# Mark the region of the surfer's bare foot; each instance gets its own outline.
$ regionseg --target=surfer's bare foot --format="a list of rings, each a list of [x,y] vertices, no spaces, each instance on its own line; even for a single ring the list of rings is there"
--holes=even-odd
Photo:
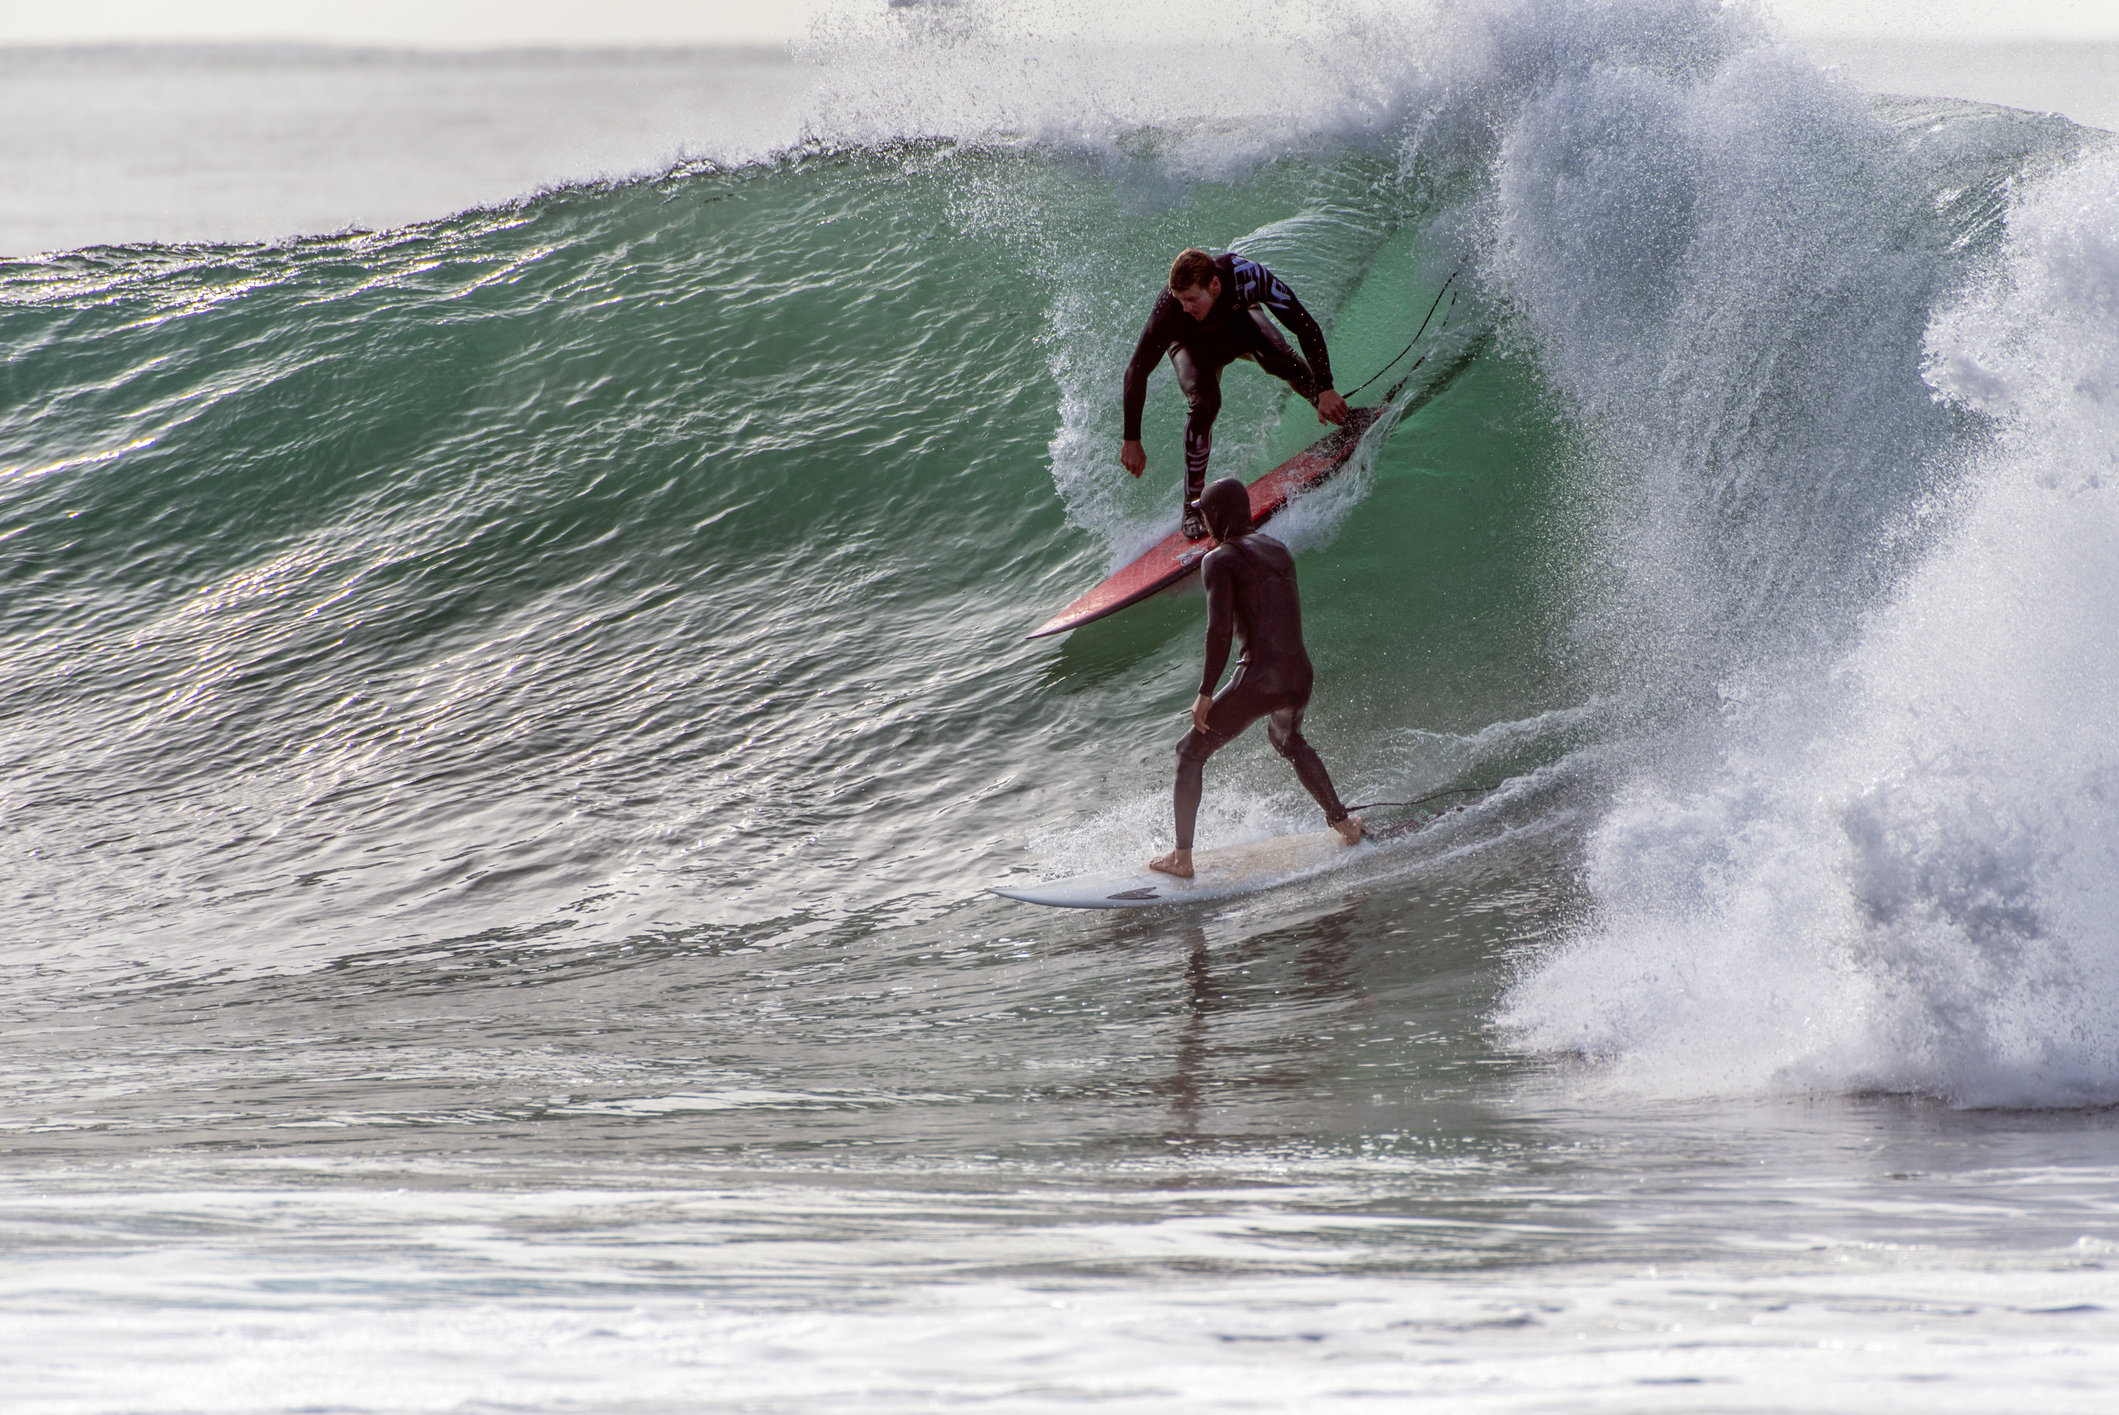
[[[1349,816],[1339,821],[1331,823],[1331,828],[1339,834],[1345,845],[1352,846],[1359,843],[1365,832],[1364,824],[1359,817]]]
[[[1149,862],[1149,869],[1187,879],[1194,877],[1194,872],[1191,861],[1191,850],[1173,849],[1172,851]]]

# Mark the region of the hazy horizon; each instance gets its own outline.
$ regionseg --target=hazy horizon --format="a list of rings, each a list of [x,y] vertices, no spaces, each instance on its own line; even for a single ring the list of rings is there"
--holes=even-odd
[[[271,240],[351,229],[386,229],[504,202],[552,186],[652,174],[686,159],[751,160],[799,141],[815,85],[826,72],[774,44],[427,49],[318,42],[256,40],[0,45],[0,117],[16,140],[0,158],[0,178],[12,198],[0,208],[0,255],[18,256],[97,245]],[[1797,40],[1815,63],[1839,67],[1864,91],[1950,97],[2063,114],[2083,125],[2119,129],[2119,42],[1868,38]]]
[[[767,8],[731,0],[614,0],[589,13],[558,0],[525,0],[503,7],[480,0],[377,0],[361,7],[238,0],[207,0],[177,9],[140,0],[120,0],[93,8],[20,8],[0,16],[0,45],[136,43],[319,43],[357,47],[429,49],[774,47],[807,37],[818,21],[919,9],[922,0],[786,0]],[[2078,0],[1761,0],[1761,6],[1798,38],[1826,37],[1880,40],[1996,39],[2119,40],[2119,6]],[[1160,10],[1135,3],[1055,2],[1038,5],[994,5],[989,8],[1024,23],[1041,19],[1058,26],[1092,20],[1106,32],[1155,37],[1167,27]],[[1282,28],[1305,16],[1264,0],[1225,0],[1222,13],[1250,11]],[[1346,0],[1335,12],[1359,12],[1364,0]]]

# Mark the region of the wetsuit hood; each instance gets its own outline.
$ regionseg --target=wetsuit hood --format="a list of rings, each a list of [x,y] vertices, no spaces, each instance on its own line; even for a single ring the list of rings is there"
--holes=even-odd
[[[1217,540],[1226,541],[1251,533],[1254,528],[1250,516],[1248,492],[1241,482],[1233,478],[1223,478],[1208,485],[1194,504]]]

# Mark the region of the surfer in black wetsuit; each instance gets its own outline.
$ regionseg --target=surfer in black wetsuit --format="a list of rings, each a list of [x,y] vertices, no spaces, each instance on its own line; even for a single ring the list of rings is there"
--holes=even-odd
[[[1189,411],[1184,433],[1185,479],[1183,531],[1194,540],[1208,533],[1195,507],[1205,483],[1213,425],[1221,408],[1220,371],[1237,359],[1251,359],[1317,406],[1319,420],[1343,425],[1349,412],[1344,399],[1333,390],[1327,348],[1319,326],[1284,282],[1264,267],[1234,254],[1215,257],[1189,248],[1173,261],[1168,286],[1158,297],[1125,374],[1122,403],[1124,428],[1120,464],[1137,478],[1147,466],[1140,430],[1148,376],[1165,352],[1170,352]],[[1271,310],[1299,339],[1304,357],[1296,356],[1259,307]]]
[[[1294,562],[1284,544],[1251,528],[1248,492],[1237,479],[1221,479],[1205,489],[1196,506],[1217,543],[1201,563],[1209,610],[1204,675],[1192,712],[1193,728],[1179,741],[1175,789],[1176,849],[1150,862],[1150,869],[1188,878],[1193,875],[1191,851],[1206,759],[1261,717],[1268,717],[1268,736],[1274,748],[1292,764],[1301,783],[1324,810],[1327,823],[1351,846],[1362,838],[1363,824],[1342,805],[1322,761],[1300,732],[1314,674],[1303,643]],[[1211,696],[1227,664],[1233,637],[1240,637],[1244,648],[1234,677],[1218,696]]]

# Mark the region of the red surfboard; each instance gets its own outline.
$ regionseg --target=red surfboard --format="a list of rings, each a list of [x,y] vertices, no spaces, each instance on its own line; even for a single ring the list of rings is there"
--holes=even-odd
[[[1033,639],[1071,630],[1107,616],[1174,585],[1193,573],[1213,543],[1208,539],[1190,540],[1175,530],[1157,544],[1028,634]],[[1260,526],[1286,505],[1291,496],[1322,483],[1338,471],[1352,454],[1363,431],[1374,421],[1379,408],[1351,408],[1347,422],[1248,486],[1252,524]]]

